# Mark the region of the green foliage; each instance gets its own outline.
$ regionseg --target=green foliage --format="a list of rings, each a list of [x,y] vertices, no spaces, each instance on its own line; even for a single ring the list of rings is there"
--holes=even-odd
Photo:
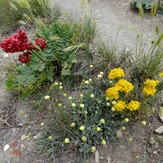
[[[135,8],[139,8],[140,6],[141,4],[144,9],[151,9],[152,8],[153,0],[131,0],[130,4],[131,6],[131,7]]]
[[[92,32],[89,36],[89,30],[84,32],[85,26],[82,26],[82,24],[78,24],[70,22],[71,23],[65,22],[56,22],[52,24],[41,28],[35,36],[36,37],[44,37],[47,43],[47,47],[43,51],[37,50],[32,51],[32,57],[31,62],[25,65],[18,64],[18,66],[12,67],[11,72],[8,73],[8,77],[6,81],[6,89],[11,90],[20,91],[22,94],[22,98],[28,95],[32,92],[36,90],[40,86],[47,81],[51,82],[56,78],[60,77],[65,79],[66,76],[71,76],[73,67],[78,61],[76,55],[79,51],[83,51],[89,47],[89,43],[93,37]],[[87,38],[85,34],[86,34],[87,32]]]

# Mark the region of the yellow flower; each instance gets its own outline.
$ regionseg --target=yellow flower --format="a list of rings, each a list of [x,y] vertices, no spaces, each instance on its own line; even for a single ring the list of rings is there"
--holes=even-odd
[[[114,107],[116,111],[120,111],[120,112],[124,110],[126,107],[126,103],[124,101],[118,100],[118,101],[114,106]]]
[[[163,77],[163,72],[158,75],[161,77]]]
[[[133,90],[134,86],[132,85],[133,84],[124,79],[120,79],[115,85],[118,89],[120,92],[124,92],[128,93]]]
[[[123,69],[119,68],[113,68],[115,69],[111,70],[108,76],[109,79],[114,79],[120,77],[118,78],[124,77],[125,74]]]
[[[154,80],[148,79],[144,82],[145,87],[144,85],[143,91],[145,95],[149,95],[154,96],[154,95],[156,92],[155,86],[156,87],[158,83],[158,80]]]
[[[145,95],[149,96],[148,95],[154,96],[156,92],[156,89],[152,87],[144,87],[143,91]]]
[[[106,91],[106,96],[111,99],[118,99],[119,97],[119,95],[118,88],[114,86],[115,87],[108,88]]]
[[[144,82],[144,83],[146,87],[156,87],[158,83],[158,80],[145,79],[147,80]]]
[[[127,106],[128,109],[132,111],[138,110],[140,106],[140,102],[136,101],[130,101],[130,102]]]

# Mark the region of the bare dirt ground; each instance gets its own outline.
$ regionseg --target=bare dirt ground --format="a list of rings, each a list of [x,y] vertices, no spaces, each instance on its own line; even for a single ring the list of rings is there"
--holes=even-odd
[[[1,55],[0,64],[0,138],[0,163],[48,163],[48,161],[40,155],[35,153],[35,143],[41,132],[39,128],[40,120],[36,118],[31,119],[27,116],[34,112],[30,110],[31,104],[35,98],[34,96],[23,101],[19,100],[16,94],[6,91],[4,83],[8,65],[15,56],[8,57],[0,50],[0,57]],[[63,13],[70,13],[75,20],[81,17],[81,15],[87,11],[89,12],[96,22],[98,32],[95,41],[103,40],[104,41],[114,42],[117,37],[118,30],[120,29],[118,36],[118,45],[121,47],[125,47],[129,49],[134,49],[136,36],[130,29],[130,25],[134,26],[137,31],[143,34],[144,41],[155,37],[154,32],[155,25],[157,22],[160,26],[160,30],[163,31],[163,15],[157,15],[156,17],[152,18],[149,13],[145,13],[145,16],[142,21],[136,11],[131,11],[128,0],[91,0],[91,4],[86,4],[83,11],[80,5],[81,0],[55,0],[54,2],[60,6]],[[160,121],[157,115],[157,109],[155,109],[155,114],[147,119],[147,124],[144,128],[139,122],[131,127],[128,127],[121,138],[117,138],[116,144],[109,144],[106,148],[102,147],[98,149],[99,153],[99,159],[92,159],[92,163],[158,163],[163,163],[163,136],[154,132],[155,129],[163,125]],[[74,163],[71,160],[69,154],[60,159],[58,163]],[[4,147],[7,143],[10,145],[9,149],[4,152]],[[30,138],[26,139],[25,135],[31,133]],[[132,142],[128,141],[130,137],[134,138]],[[160,103],[159,106],[163,104]]]

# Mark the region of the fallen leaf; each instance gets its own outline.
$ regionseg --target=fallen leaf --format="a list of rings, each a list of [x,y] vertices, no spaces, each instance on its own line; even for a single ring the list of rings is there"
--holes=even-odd
[[[20,157],[21,155],[21,154],[20,150],[16,149],[14,149],[14,151],[13,149],[11,153],[17,157]]]

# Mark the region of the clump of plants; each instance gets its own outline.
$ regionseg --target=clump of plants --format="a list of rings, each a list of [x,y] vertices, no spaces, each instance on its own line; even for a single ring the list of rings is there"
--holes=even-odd
[[[90,42],[93,38],[93,32],[91,38],[85,37],[85,33],[89,32],[90,28],[87,32],[84,30],[86,27],[81,24],[66,22],[56,22],[50,25],[44,26],[37,32],[38,33],[34,36],[33,40],[29,40],[27,34],[22,30],[20,30],[15,34],[11,36],[4,39],[0,45],[1,48],[7,53],[14,53],[16,52],[23,53],[18,56],[18,63],[11,65],[6,82],[6,86],[7,90],[12,90],[16,91],[21,92],[23,98],[28,95],[35,90],[44,83],[48,81],[52,82],[56,78],[58,77],[63,79],[65,77],[71,75],[72,69],[77,62],[76,52],[80,51],[80,56],[84,50],[88,47]],[[89,22],[88,21],[87,26],[88,27]]]
[[[46,22],[46,24],[51,22],[57,20],[60,14],[59,9],[54,6],[50,0],[18,0],[20,1],[15,0],[11,1],[9,0],[3,1],[5,0],[0,0],[0,23],[2,31],[3,32],[7,32],[16,28],[22,24],[24,25],[28,23],[35,25],[37,27],[38,27],[44,22]]]
[[[72,151],[76,151],[77,158],[75,161],[79,162],[82,160],[87,160],[91,157],[91,153],[93,153],[98,149],[99,145],[105,145],[112,143],[116,137],[116,131],[127,122],[136,120],[148,116],[152,111],[152,107],[156,102],[153,97],[163,89],[159,86],[163,83],[157,80],[151,79],[144,79],[144,84],[140,86],[134,85],[124,77],[128,75],[126,75],[124,70],[119,67],[111,70],[108,75],[109,80],[104,78],[104,73],[100,72],[97,77],[91,78],[91,76],[82,81],[81,85],[80,90],[74,97],[69,93],[66,92],[66,88],[60,82],[56,82],[50,87],[49,91],[45,97],[43,101],[49,101],[47,105],[51,105],[50,111],[55,112],[55,115],[50,116],[52,119],[49,126],[49,122],[45,122],[46,133],[39,142],[38,151],[43,152],[50,154],[50,159],[57,159],[60,153],[59,151],[67,150]],[[59,92],[56,96],[55,92]],[[89,66],[92,67],[93,65]]]

